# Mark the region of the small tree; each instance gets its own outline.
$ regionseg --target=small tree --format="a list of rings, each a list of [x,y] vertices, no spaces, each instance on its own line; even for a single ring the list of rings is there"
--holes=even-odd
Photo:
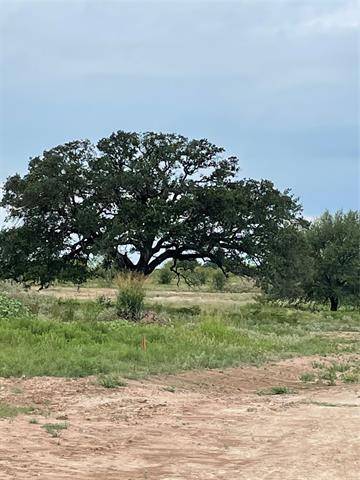
[[[262,288],[270,299],[285,299],[291,302],[295,302],[306,299],[306,293],[307,287],[311,282],[313,274],[313,260],[310,252],[310,248],[305,228],[294,228],[290,226],[278,233],[273,242],[273,248],[265,257],[258,274],[259,283]]]
[[[208,274],[207,269],[202,266],[199,266],[195,268],[194,272],[194,276],[197,284],[200,285],[205,285],[207,281],[208,277],[207,272]]]
[[[212,279],[212,285],[214,289],[218,291],[222,291],[224,289],[227,279],[223,272],[219,269],[217,269],[216,271],[215,269]]]
[[[174,274],[171,270],[171,265],[168,263],[164,265],[158,271],[158,278],[159,284],[165,285],[169,285],[174,276]]]
[[[359,212],[350,211],[346,213],[338,212],[333,215],[327,212],[311,224],[309,229],[298,229],[290,227],[281,231],[274,239],[272,250],[262,263],[260,274],[262,287],[271,298],[280,298],[290,300],[311,300],[325,302],[329,302],[331,311],[336,311],[341,303],[359,304],[360,296],[360,219]]]
[[[332,215],[326,211],[319,219],[315,221],[307,234],[310,250],[314,265],[314,273],[311,281],[306,287],[307,296],[311,299],[330,302],[331,311],[336,311],[341,302],[347,303],[358,304],[360,299],[360,213],[355,211],[350,211],[346,214],[340,211]]]

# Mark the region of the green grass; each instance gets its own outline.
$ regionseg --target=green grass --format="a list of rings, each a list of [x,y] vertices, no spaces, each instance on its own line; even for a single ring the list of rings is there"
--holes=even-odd
[[[268,389],[264,389],[257,392],[258,395],[279,395],[288,394],[292,394],[296,393],[290,388],[286,386],[274,386]]]
[[[142,324],[123,321],[97,321],[98,314],[107,310],[99,302],[45,299],[45,306],[38,302],[34,308],[26,308],[39,313],[0,318],[0,377],[46,375],[73,377],[92,375],[110,375],[128,378],[134,378],[161,373],[172,373],[183,370],[206,368],[221,368],[242,364],[260,364],[265,361],[312,354],[326,355],[343,353],[358,353],[360,348],[357,338],[336,338],[337,330],[360,332],[359,311],[319,312],[302,311],[283,307],[256,304],[237,307],[232,304],[225,310],[223,305],[210,311],[180,307],[158,307],[162,315],[168,318],[166,325]],[[147,343],[147,351],[141,349],[141,340],[145,336]]]
[[[300,375],[299,379],[303,382],[314,382],[316,380],[316,376],[315,373],[311,372],[304,372],[304,373]]]
[[[313,367],[316,371],[312,374],[315,380],[321,381],[325,381],[329,385],[335,385],[338,380],[339,380],[345,383],[360,383],[360,362],[357,360],[349,359],[344,362],[339,362],[333,361],[329,363],[321,362],[313,362]]]
[[[345,383],[360,383],[360,372],[356,372],[358,373],[348,373],[341,376],[341,380]]]
[[[21,406],[14,406],[1,401],[0,402],[0,419],[8,418],[12,418],[15,417],[20,414],[26,414],[31,413],[35,410],[34,409],[33,407]]]
[[[48,424],[43,424],[42,427],[43,428],[53,437],[59,437],[61,431],[68,428],[68,423],[46,423]]]
[[[172,385],[164,387],[163,386],[163,391],[166,391],[171,393],[175,393],[176,391],[176,387],[174,386],[170,386]]]
[[[116,375],[110,374],[106,375],[103,375],[99,376],[98,380],[98,384],[104,387],[105,388],[111,388],[124,387],[128,384],[126,382]]]

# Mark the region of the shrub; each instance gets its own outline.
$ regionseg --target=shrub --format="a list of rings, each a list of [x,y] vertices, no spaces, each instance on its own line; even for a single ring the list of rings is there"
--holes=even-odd
[[[110,308],[112,305],[112,301],[110,297],[106,297],[105,295],[100,295],[102,296],[97,297],[96,301],[101,307]]]
[[[159,284],[167,285],[170,284],[173,277],[173,273],[167,265],[165,265],[159,270],[159,274],[158,278]]]
[[[59,437],[61,431],[68,428],[68,423],[64,422],[66,423],[51,423],[43,424],[42,427],[48,433],[53,437]]]
[[[113,267],[106,268],[104,265],[100,265],[98,266],[92,270],[92,279],[95,280],[96,284],[99,286],[101,286],[109,288],[113,286],[113,283],[115,278],[118,273],[118,271]]]
[[[0,318],[4,318],[15,317],[21,314],[22,314],[26,313],[26,309],[25,309],[20,301],[9,297],[3,294],[0,294]]]
[[[144,283],[144,277],[137,273],[126,273],[118,276],[116,279],[116,283],[118,287],[118,292],[116,302],[117,315],[135,321],[140,320],[144,309],[144,300],[145,296]]]
[[[224,289],[226,282],[226,278],[222,271],[220,270],[216,270],[213,275],[212,282],[213,288],[218,291],[222,291]]]
[[[103,386],[105,388],[111,388],[124,387],[127,385],[125,381],[118,377],[117,375],[110,374],[108,375],[103,375],[99,376],[98,381],[99,385]]]
[[[18,284],[7,282],[0,282],[0,296],[4,295],[8,297],[21,303],[23,307],[22,313],[27,312],[36,315],[42,314],[45,315],[51,314],[53,307],[57,302],[57,299],[50,296],[40,295],[37,293],[27,290],[22,286]]]
[[[196,305],[191,305],[193,306],[188,306],[178,307],[174,308],[174,311],[178,314],[182,315],[186,315],[195,316],[200,315],[201,311],[201,310],[200,306]]]
[[[303,382],[314,382],[316,379],[316,377],[314,373],[312,372],[305,372],[299,376],[299,379]]]
[[[203,267],[199,266],[198,268],[197,266],[194,272],[196,281],[196,283],[199,285],[205,285],[207,280],[207,269],[206,269]]]
[[[325,380],[329,383],[326,383],[331,386],[336,385],[337,376],[336,371],[336,370],[333,366],[329,366],[331,367],[326,368],[324,372],[320,375],[320,379]]]
[[[117,309],[112,307],[111,308],[107,308],[101,311],[97,316],[96,320],[102,322],[112,321],[116,320],[118,314],[117,313]]]
[[[15,417],[19,414],[26,414],[30,413],[34,411],[33,407],[26,406],[22,406],[20,407],[9,404],[2,401],[0,401],[0,419],[4,418],[8,418]]]
[[[260,395],[277,395],[290,394],[294,394],[295,392],[293,390],[286,386],[275,386],[268,389],[258,391],[257,394]]]

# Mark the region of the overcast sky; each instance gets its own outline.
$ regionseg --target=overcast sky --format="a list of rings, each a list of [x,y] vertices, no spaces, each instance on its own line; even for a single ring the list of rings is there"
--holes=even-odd
[[[153,1],[33,1],[1,0],[1,79],[0,182],[13,173],[26,171],[28,159],[55,145],[77,138],[89,138],[94,141],[119,129],[127,130],[176,132],[194,138],[205,137],[240,157],[243,177],[270,178],[281,188],[290,187],[301,200],[306,216],[320,215],[326,208],[331,210],[359,208],[359,159],[358,38],[359,19],[358,2],[349,0],[323,0]]]

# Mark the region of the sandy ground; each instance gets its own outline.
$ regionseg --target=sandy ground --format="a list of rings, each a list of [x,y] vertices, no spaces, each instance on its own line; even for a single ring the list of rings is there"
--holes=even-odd
[[[45,378],[17,379],[0,379],[0,400],[15,405],[32,405],[37,409],[34,413],[0,421],[0,480],[16,479],[135,480],[263,480],[358,480],[360,476],[360,385],[341,385],[331,386],[302,384],[298,379],[300,372],[308,371],[312,358],[301,358],[262,366],[186,373],[174,376],[157,377],[144,381],[129,381],[127,386],[114,389],[106,389],[97,385],[94,378],[79,379]],[[259,396],[256,392],[260,389],[277,385],[288,385],[298,392],[291,395]],[[54,438],[42,428],[43,423],[68,423],[58,438]],[[38,424],[30,423],[30,419],[38,419]]]

